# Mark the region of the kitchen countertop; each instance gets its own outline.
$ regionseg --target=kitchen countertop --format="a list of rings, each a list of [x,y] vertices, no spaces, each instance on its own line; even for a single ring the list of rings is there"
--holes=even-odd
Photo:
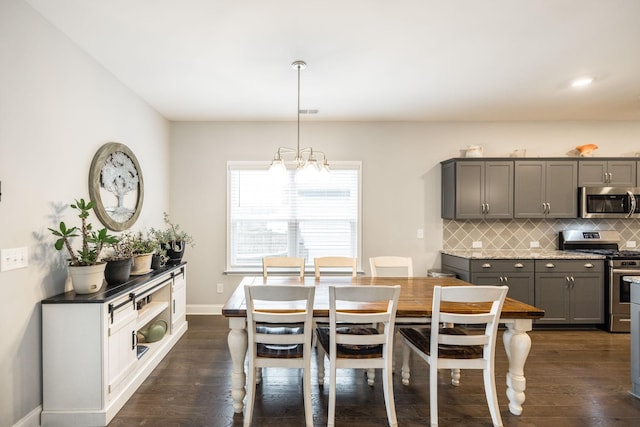
[[[623,276],[623,280],[627,282],[634,283],[640,283],[640,276]]]
[[[525,250],[492,250],[474,249],[464,250],[454,249],[452,250],[441,250],[441,253],[468,259],[565,259],[569,260],[574,259],[605,259],[606,257],[602,255],[593,254],[569,251],[549,250]]]

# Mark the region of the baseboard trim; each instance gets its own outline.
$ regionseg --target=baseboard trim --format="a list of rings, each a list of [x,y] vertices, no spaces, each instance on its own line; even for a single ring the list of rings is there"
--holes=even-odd
[[[186,309],[187,315],[222,315],[222,309],[223,305],[219,304],[187,304]]]
[[[24,417],[16,423],[13,427],[40,427],[40,417],[42,410],[42,405],[35,408]]]

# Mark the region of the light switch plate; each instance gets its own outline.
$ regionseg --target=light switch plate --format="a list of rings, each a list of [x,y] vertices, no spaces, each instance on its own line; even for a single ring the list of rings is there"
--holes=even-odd
[[[482,248],[482,241],[473,241],[472,244],[472,248],[476,249],[477,248]]]
[[[4,249],[0,250],[0,270],[2,272],[16,269],[25,268],[28,266],[28,247],[22,247],[18,248],[14,248]]]
[[[626,242],[626,247],[631,248],[635,248],[636,246],[636,241],[632,240]]]

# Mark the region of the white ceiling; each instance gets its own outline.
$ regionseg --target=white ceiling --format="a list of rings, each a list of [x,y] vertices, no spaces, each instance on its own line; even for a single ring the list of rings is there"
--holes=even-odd
[[[452,121],[505,120],[640,120],[640,0],[324,0],[319,2],[279,0],[26,0],[42,15],[169,120],[296,120],[297,74],[290,64],[295,60],[306,60],[308,67],[301,72],[301,109],[318,109],[320,114],[304,117],[308,120],[384,121],[389,120]],[[570,79],[587,74],[597,79],[590,87],[579,90],[569,88]]]

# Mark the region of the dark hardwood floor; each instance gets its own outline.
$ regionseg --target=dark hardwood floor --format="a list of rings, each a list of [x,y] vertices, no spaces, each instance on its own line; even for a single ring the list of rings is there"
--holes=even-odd
[[[526,365],[527,387],[523,415],[514,417],[508,410],[504,377],[507,367],[506,356],[500,339],[496,353],[497,388],[504,426],[537,427],[640,426],[640,401],[630,395],[629,334],[612,334],[599,330],[571,331],[536,331],[531,332],[533,346]],[[109,426],[242,426],[243,415],[233,413],[230,386],[231,363],[227,345],[228,322],[223,316],[188,316],[189,329],[186,334],[114,418]],[[263,384],[257,387],[253,426],[304,426],[301,378],[294,370],[265,368]],[[372,387],[368,387],[363,371],[339,370],[339,389],[336,410],[336,426],[367,427],[387,425],[381,382]],[[449,371],[442,371],[439,380],[440,426],[491,426],[491,420],[484,395],[481,372],[463,371],[460,387],[454,388],[449,384]],[[426,426],[429,421],[428,371],[424,362],[413,357],[411,385],[402,386],[399,375],[394,375],[394,389],[399,426]],[[316,426],[326,425],[328,387],[318,387],[314,361],[312,370],[314,418]]]

